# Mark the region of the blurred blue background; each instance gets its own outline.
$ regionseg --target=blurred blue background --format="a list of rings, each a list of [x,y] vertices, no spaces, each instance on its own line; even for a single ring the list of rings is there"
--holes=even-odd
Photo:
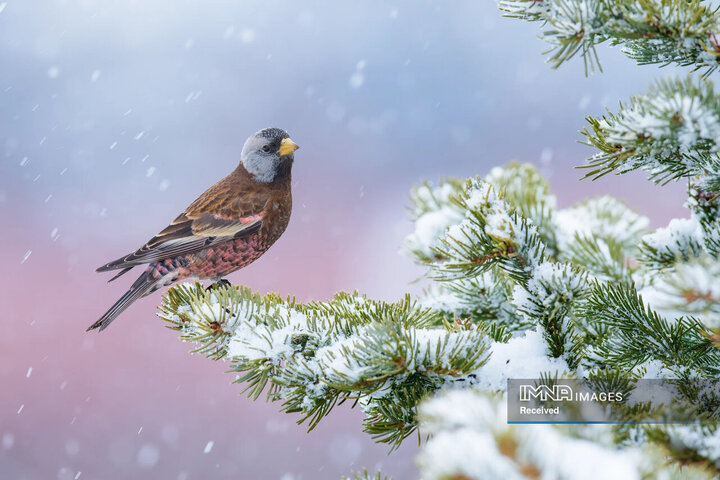
[[[503,18],[492,1],[231,1],[50,0],[39,2],[0,1],[0,221],[1,228],[0,315],[0,478],[336,479],[356,468],[378,466],[402,479],[415,476],[413,439],[392,455],[360,431],[360,413],[342,406],[311,435],[275,406],[243,399],[222,365],[193,355],[154,315],[159,294],[139,302],[101,336],[83,332],[128,286],[124,279],[109,285],[93,268],[141,245],[207,187],[235,168],[244,139],[263,126],[286,128],[300,146],[294,169],[294,212],[289,229],[268,255],[229,278],[258,290],[321,300],[340,290],[358,290],[387,300],[421,288],[413,282],[423,272],[397,253],[403,237],[411,228],[404,212],[409,189],[422,179],[485,174],[490,167],[513,160],[535,162],[550,179],[562,207],[589,196],[611,192],[650,217],[655,227],[684,214],[682,184],[659,189],[637,175],[582,182],[575,167],[594,151],[578,143],[586,114],[599,114],[631,95],[643,92],[651,79],[668,71],[636,66],[614,49],[599,49],[604,72],[586,78],[579,57],[555,72],[545,64],[537,25]]]

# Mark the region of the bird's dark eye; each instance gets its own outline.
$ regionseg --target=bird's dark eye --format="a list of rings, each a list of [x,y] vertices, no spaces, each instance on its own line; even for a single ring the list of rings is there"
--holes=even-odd
[[[262,151],[266,153],[270,152],[271,149],[269,145],[265,144],[267,145],[263,145],[262,150]]]

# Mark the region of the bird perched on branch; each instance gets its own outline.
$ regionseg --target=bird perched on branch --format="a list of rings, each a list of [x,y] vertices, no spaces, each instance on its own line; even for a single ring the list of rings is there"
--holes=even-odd
[[[240,163],[234,171],[207,190],[167,227],[134,252],[98,268],[98,272],[121,270],[110,282],[137,266],[148,264],[145,270],[122,297],[97,321],[88,328],[103,330],[134,301],[174,282],[190,278],[211,279],[217,282],[230,273],[248,265],[265,253],[283,233],[288,224],[292,208],[291,185],[291,172],[295,151],[299,148],[284,130],[267,127],[248,138],[242,150]]]

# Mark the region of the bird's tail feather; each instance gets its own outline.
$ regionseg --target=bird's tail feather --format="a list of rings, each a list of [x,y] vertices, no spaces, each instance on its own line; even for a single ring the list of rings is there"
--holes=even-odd
[[[151,275],[151,271],[146,271],[137,279],[126,293],[96,322],[89,327],[86,331],[97,329],[101,331],[108,327],[117,317],[135,301],[141,297],[146,295],[157,288],[157,280]]]
[[[122,269],[119,273],[118,273],[111,278],[108,282],[109,283],[115,280],[129,271],[134,267],[132,266]]]

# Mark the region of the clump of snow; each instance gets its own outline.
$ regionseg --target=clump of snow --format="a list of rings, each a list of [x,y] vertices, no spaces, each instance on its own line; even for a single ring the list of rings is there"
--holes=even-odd
[[[435,311],[455,313],[461,310],[464,306],[462,301],[456,293],[440,285],[434,284],[426,293],[421,302],[421,307],[429,308]]]
[[[228,356],[233,357],[239,357],[247,361],[265,359],[277,365],[289,357],[296,351],[296,347],[291,343],[294,336],[305,334],[310,334],[307,324],[307,317],[301,313],[294,310],[278,306],[278,312],[285,323],[281,326],[272,326],[265,324],[258,320],[237,322],[236,327],[232,330],[233,336],[228,347]]]
[[[425,213],[416,219],[414,232],[406,237],[404,243],[406,251],[413,252],[420,252],[424,257],[432,258],[435,254],[431,248],[437,247],[447,228],[461,221],[463,217],[457,210],[444,205],[438,210]]]
[[[404,240],[404,252],[412,255],[419,256],[424,260],[435,257],[435,252],[431,249],[438,246],[448,227],[460,222],[464,217],[464,212],[450,200],[454,195],[458,194],[457,188],[448,181],[437,186],[426,184],[420,186],[412,192],[412,214],[415,223],[414,232],[406,236]]]
[[[486,234],[496,237],[508,240],[512,240],[515,235],[515,227],[513,219],[510,217],[508,209],[498,208],[494,211],[492,211],[485,217],[486,223],[484,229]]]
[[[484,220],[483,233],[489,235],[509,240],[515,237],[516,224],[510,216],[511,207],[501,199],[492,185],[482,180],[474,180],[463,194],[464,202],[467,208],[464,214],[465,219],[461,222],[457,222],[447,230],[447,240],[463,241],[467,239],[476,238],[474,217],[477,213],[481,213]]]
[[[504,429],[507,416],[504,402],[498,402],[484,395],[462,390],[450,390],[420,405],[419,416],[421,432],[433,435],[418,458],[423,479],[458,478],[499,478],[506,479],[521,478],[516,465],[499,451],[494,435]]]
[[[437,433],[428,441],[418,459],[421,472],[421,480],[432,480],[448,478],[522,480],[528,478],[522,475],[517,465],[499,451],[494,438],[489,434],[468,429],[463,429],[455,431]]]
[[[652,282],[642,287],[639,291],[648,305],[666,318],[675,320],[688,315],[693,315],[704,323],[710,329],[720,328],[720,261],[704,256],[687,263],[678,263],[670,270],[661,272]]]
[[[585,274],[576,272],[567,264],[552,262],[543,262],[531,270],[531,277],[525,286],[519,284],[514,286],[510,302],[516,307],[517,311],[530,321],[541,315],[543,311],[556,311],[569,310],[573,304],[590,288]]]
[[[423,431],[431,434],[438,433],[444,430],[452,430],[460,428],[489,429],[494,432],[500,431],[506,427],[507,415],[505,402],[498,402],[498,399],[486,394],[482,394],[478,391],[472,390],[449,389],[444,391],[439,395],[423,403],[419,411],[419,416],[422,423]]]
[[[522,208],[525,215],[534,220],[533,213],[540,213],[543,209],[555,209],[557,201],[555,196],[550,193],[548,184],[536,167],[530,164],[512,164],[506,167],[493,167],[483,180],[494,186],[495,191],[501,192],[504,199],[512,204],[515,199],[521,203],[517,206]],[[551,149],[544,149],[541,155],[541,163],[548,164],[552,157]]]
[[[478,210],[494,204],[500,201],[499,197],[492,185],[484,181],[475,181],[466,193],[466,200],[465,202],[469,210]]]
[[[720,429],[710,431],[702,425],[675,425],[666,429],[670,439],[670,444],[673,449],[684,451],[690,450],[705,458],[718,467],[720,467]]]
[[[653,359],[644,362],[636,366],[632,369],[632,373],[647,379],[662,379],[675,378],[676,376],[660,360]]]
[[[659,250],[665,249],[672,245],[677,245],[681,248],[686,247],[693,240],[697,241],[701,239],[701,229],[696,219],[691,217],[684,219],[672,219],[669,223],[667,227],[657,229],[654,233],[643,236],[642,241],[652,247]]]
[[[660,91],[659,95],[645,95],[637,98],[632,107],[624,111],[622,121],[609,130],[608,143],[626,143],[628,135],[642,135],[653,138],[657,142],[671,142],[677,145],[680,153],[689,154],[697,144],[703,141],[711,140],[717,149],[715,141],[720,135],[720,124],[716,111],[707,108],[699,98],[689,96],[680,92],[676,92],[669,96]]]
[[[339,377],[341,381],[354,382],[359,381],[365,371],[365,367],[361,365],[351,356],[345,354],[352,351],[366,333],[365,329],[361,329],[358,333],[345,338],[317,350],[315,357],[311,362],[317,367],[313,368],[320,376],[321,372],[326,369],[327,373],[335,377]]]
[[[539,378],[543,374],[547,373],[561,377],[563,373],[572,371],[563,358],[551,358],[543,333],[543,329],[539,326],[532,330],[527,330],[522,337],[511,338],[507,343],[493,342],[490,347],[490,356],[488,361],[475,372],[477,386],[485,390],[497,391],[506,390],[508,379]]]
[[[553,219],[557,228],[557,237],[559,250],[564,251],[573,240],[576,234],[587,236],[592,235],[599,237],[611,238],[627,247],[634,247],[637,243],[638,238],[649,223],[649,219],[631,210],[621,201],[609,196],[598,197],[572,207],[556,211]]]
[[[452,184],[445,182],[433,187],[431,184],[425,184],[418,187],[412,192],[413,207],[412,216],[417,217],[429,211],[437,210],[444,206],[453,206],[450,200],[452,196],[458,193],[456,189]]]

